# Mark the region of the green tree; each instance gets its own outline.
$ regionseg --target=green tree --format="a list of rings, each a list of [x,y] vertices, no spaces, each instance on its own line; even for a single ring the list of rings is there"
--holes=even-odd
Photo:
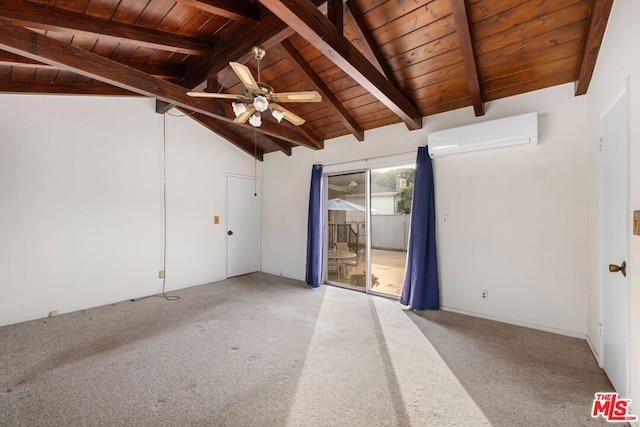
[[[396,212],[399,213],[410,214],[411,210],[413,191],[413,181],[404,186],[401,190],[397,201]]]
[[[383,188],[387,188],[391,189],[395,187],[395,177],[388,172],[383,173],[375,171],[372,171],[371,178],[372,185],[376,185]]]

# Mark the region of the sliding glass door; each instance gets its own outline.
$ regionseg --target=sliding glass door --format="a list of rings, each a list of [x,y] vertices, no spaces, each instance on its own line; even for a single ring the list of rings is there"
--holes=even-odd
[[[415,164],[391,168],[377,169],[331,175],[327,176],[326,195],[325,203],[326,209],[326,281],[332,284],[378,294],[395,297],[400,295],[405,271],[411,202]]]
[[[326,201],[327,215],[327,234],[326,238],[327,246],[327,280],[332,283],[350,287],[366,289],[367,253],[367,208],[366,203],[367,171],[329,176],[327,180],[327,197]]]
[[[371,170],[370,202],[371,208],[370,226],[371,232],[371,291],[390,296],[399,297],[401,293],[406,265],[410,214],[413,191],[413,181],[415,169],[415,164],[397,167],[376,169]]]

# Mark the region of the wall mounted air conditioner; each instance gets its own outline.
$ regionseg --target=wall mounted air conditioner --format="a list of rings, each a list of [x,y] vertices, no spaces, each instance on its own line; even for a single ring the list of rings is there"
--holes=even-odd
[[[537,113],[529,113],[520,115],[463,126],[430,133],[428,135],[429,155],[433,158],[446,155],[525,144],[537,144],[538,138],[538,132]]]

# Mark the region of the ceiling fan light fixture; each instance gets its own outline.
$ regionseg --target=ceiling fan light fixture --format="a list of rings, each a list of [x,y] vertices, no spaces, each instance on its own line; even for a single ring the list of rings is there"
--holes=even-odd
[[[231,69],[245,89],[243,94],[203,92],[187,92],[187,96],[206,98],[212,98],[234,100],[231,104],[235,116],[234,123],[243,124],[248,122],[255,127],[260,127],[262,123],[261,113],[269,111],[279,124],[284,120],[295,126],[299,126],[305,123],[305,120],[277,103],[282,102],[291,102],[295,103],[306,102],[321,102],[322,96],[316,91],[294,92],[287,92],[277,93],[272,86],[261,81],[261,60],[265,55],[265,49],[257,45],[251,50],[257,62],[257,81],[253,76],[251,70],[241,62],[228,62]]]
[[[262,112],[266,111],[269,105],[268,101],[266,97],[262,95],[259,95],[254,98],[253,103],[254,106],[257,111]]]
[[[272,116],[276,119],[279,124],[284,117],[284,113],[282,111],[275,109],[273,109],[272,112]]]
[[[261,115],[258,113],[253,113],[248,120],[251,125],[255,127],[260,127],[261,123],[262,123],[261,119]]]
[[[247,107],[244,103],[240,103],[232,102],[232,105],[233,111],[236,117],[237,117],[246,112],[247,111]]]

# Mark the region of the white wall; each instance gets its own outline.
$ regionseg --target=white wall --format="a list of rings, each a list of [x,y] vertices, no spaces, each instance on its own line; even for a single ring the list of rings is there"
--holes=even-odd
[[[254,176],[254,159],[226,141],[219,138],[210,131],[187,117],[175,117],[167,115],[167,200],[168,204],[167,219],[168,230],[167,239],[167,268],[166,273],[167,289],[174,289],[224,279],[226,275],[226,212],[226,175],[230,173],[249,176]],[[220,225],[214,225],[213,217],[220,216]],[[174,110],[171,114],[182,115]]]
[[[545,93],[539,92],[515,101],[520,112],[539,111],[540,145],[437,158],[434,163],[437,213],[449,215],[446,224],[440,220],[438,228],[443,306],[492,318],[507,319],[584,337],[586,333],[587,276],[586,271],[586,161],[584,121],[586,99],[573,97],[571,84]],[[504,102],[493,106],[494,114],[508,115],[514,107]],[[480,300],[480,289],[488,290],[488,301]]]
[[[1,95],[0,100],[0,292],[0,325],[46,316],[50,311],[67,312],[158,292],[162,287],[157,273],[162,268],[163,218],[162,192],[163,158],[163,117],[155,113],[153,100],[129,98]],[[224,222],[224,172],[253,173],[253,160],[188,119],[168,117],[167,122],[168,235],[167,290],[224,278],[226,261],[222,229],[225,225],[213,226],[212,216],[220,214]]]
[[[600,297],[599,270],[602,266],[599,257],[599,210],[598,201],[599,163],[598,146],[600,113],[624,82],[629,78],[629,106],[630,140],[629,163],[630,200],[629,229],[631,231],[631,211],[640,209],[640,107],[640,56],[638,52],[637,42],[640,38],[640,28],[637,23],[637,18],[640,14],[640,2],[632,0],[615,0],[587,98],[588,113],[586,122],[588,127],[589,207],[589,237],[590,241],[589,264],[589,276],[588,335],[597,350],[600,346],[598,331]],[[640,236],[633,236],[630,231],[628,269],[630,327],[630,375],[628,383],[630,395],[625,397],[633,399],[635,410],[634,414],[638,414],[640,398],[640,319],[640,268]]]
[[[382,155],[408,152],[412,154],[395,157],[398,163],[414,160],[416,147],[425,144],[428,132],[441,129],[533,111],[539,113],[540,145],[536,147],[517,147],[436,159],[434,163],[437,215],[448,214],[450,220],[446,227],[438,227],[439,259],[443,306],[449,309],[584,337],[586,333],[587,282],[586,269],[587,250],[586,211],[587,207],[585,129],[586,102],[584,97],[574,97],[571,84],[488,103],[485,117],[476,119],[469,108],[425,118],[423,130],[410,132],[401,124],[367,132],[365,143],[357,143],[352,136],[326,142],[323,151],[295,148],[292,160],[278,153],[267,155],[263,167],[263,223],[262,270],[303,280],[305,269],[306,227],[310,172],[312,163],[334,164],[332,171],[368,166],[384,166],[384,159],[372,159]],[[489,289],[489,301],[481,301],[480,289]]]

